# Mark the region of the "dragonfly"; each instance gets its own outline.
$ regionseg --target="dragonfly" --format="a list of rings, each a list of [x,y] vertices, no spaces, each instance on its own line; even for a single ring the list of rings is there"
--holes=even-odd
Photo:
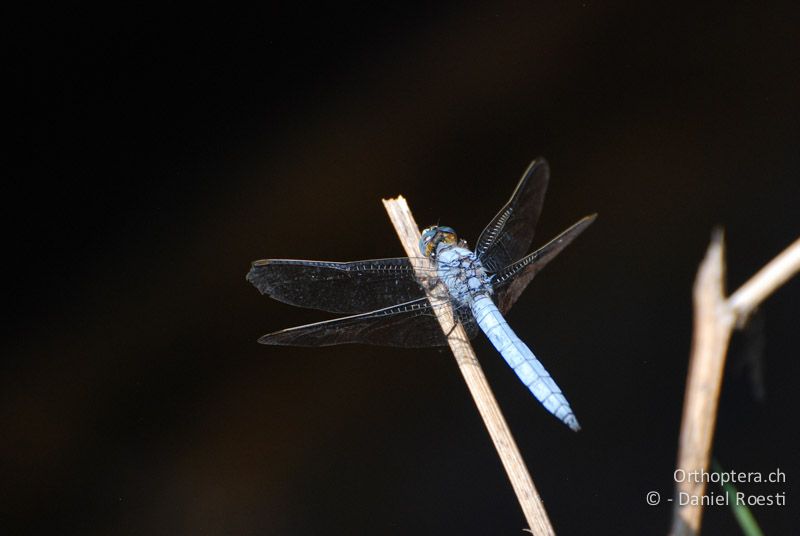
[[[451,227],[437,225],[426,228],[420,235],[420,258],[399,257],[345,262],[275,259],[255,260],[246,278],[263,294],[291,305],[348,315],[330,320],[285,329],[262,336],[258,342],[268,345],[319,347],[351,343],[413,348],[446,346],[449,333],[445,333],[436,318],[435,308],[447,305],[452,308],[453,319],[461,324],[470,339],[482,331],[522,381],[545,408],[574,431],[581,429],[576,416],[561,390],[536,356],[503,319],[531,281],[547,263],[555,257],[594,221],[596,214],[586,216],[538,249],[529,253],[550,177],[549,166],[545,159],[537,158],[527,167],[509,200],[482,231],[472,251]]]

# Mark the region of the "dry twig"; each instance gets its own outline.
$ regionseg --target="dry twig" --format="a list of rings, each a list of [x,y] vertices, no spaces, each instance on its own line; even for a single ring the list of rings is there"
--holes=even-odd
[[[449,334],[448,343],[455,357],[460,370],[488,430],[496,449],[510,480],[531,531],[535,535],[555,535],[540,498],[520,453],[479,364],[466,334],[460,324],[453,329],[454,320],[450,307],[436,307],[435,311],[444,333]],[[406,252],[409,257],[418,257],[419,229],[404,198],[400,195],[397,199],[382,200]]]
[[[715,232],[708,250],[698,272],[693,291],[694,309],[694,331],[680,435],[677,468],[686,472],[709,471],[710,455],[726,353],[732,330],[744,323],[751,312],[768,296],[800,270],[800,238],[763,268],[730,297],[725,298],[724,279],[725,274],[724,241],[721,232]],[[702,516],[702,505],[682,504],[675,500],[671,536],[699,535]],[[706,483],[701,479],[686,479],[676,483],[675,496],[685,492],[690,497],[702,497],[705,493]]]

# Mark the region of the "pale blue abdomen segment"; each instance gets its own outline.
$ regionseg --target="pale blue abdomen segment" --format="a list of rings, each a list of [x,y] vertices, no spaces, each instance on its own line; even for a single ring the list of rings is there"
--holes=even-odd
[[[509,326],[491,299],[485,295],[477,295],[471,305],[474,316],[482,330],[523,382],[546,409],[575,431],[580,429],[577,419],[561,390],[541,363],[527,346],[520,340]]]

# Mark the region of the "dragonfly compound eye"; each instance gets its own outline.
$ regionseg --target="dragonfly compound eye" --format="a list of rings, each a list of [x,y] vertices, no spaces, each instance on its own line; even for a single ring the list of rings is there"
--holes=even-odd
[[[437,246],[441,243],[450,245],[454,245],[458,243],[458,239],[456,233],[452,228],[448,227],[433,226],[423,230],[419,244],[420,250],[422,254],[429,257],[435,255]]]
[[[449,245],[456,245],[458,242],[458,238],[455,230],[449,227],[440,227],[438,228],[440,239],[439,237],[439,241]],[[438,246],[438,240],[437,243]]]
[[[419,249],[422,254],[427,257],[434,253],[436,245],[435,240],[438,230],[438,226],[432,226],[423,230],[419,241]]]

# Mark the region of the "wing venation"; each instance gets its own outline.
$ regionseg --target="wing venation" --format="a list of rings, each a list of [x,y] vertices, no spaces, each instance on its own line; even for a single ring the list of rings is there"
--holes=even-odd
[[[537,158],[529,165],[516,187],[510,199],[500,210],[482,232],[476,245],[475,252],[489,271],[496,272],[522,257],[531,247],[536,225],[540,216],[549,179],[549,166],[545,159]]]
[[[530,282],[539,272],[595,220],[596,213],[581,219],[542,247],[494,274],[493,283],[495,293],[493,297],[501,312],[505,314],[514,304]]]
[[[338,262],[272,259],[255,261],[246,277],[263,294],[292,305],[317,309],[337,313],[361,313],[384,308],[424,297],[425,291],[417,280],[410,258],[388,258],[349,262]]]
[[[446,346],[447,340],[427,298],[423,298],[402,304],[370,312],[286,329],[263,336],[258,341],[263,344],[274,345],[317,347],[352,343],[413,348]],[[456,313],[471,338],[477,333],[477,325],[470,314]]]

